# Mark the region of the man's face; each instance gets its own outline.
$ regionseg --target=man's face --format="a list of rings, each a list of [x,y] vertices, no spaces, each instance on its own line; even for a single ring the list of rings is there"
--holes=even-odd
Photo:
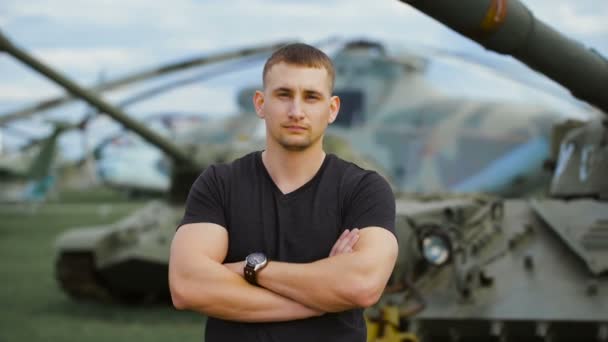
[[[331,94],[329,76],[326,69],[305,67],[283,63],[278,63],[270,68],[265,78],[265,87],[263,92],[257,91],[254,97],[254,103],[258,115],[265,120],[267,133],[267,144],[276,143],[289,151],[300,151],[322,143],[322,137],[327,125],[335,120],[339,107],[339,99]]]

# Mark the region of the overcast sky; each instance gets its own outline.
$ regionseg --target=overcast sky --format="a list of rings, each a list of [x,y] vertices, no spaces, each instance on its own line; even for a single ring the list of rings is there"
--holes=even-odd
[[[0,30],[14,42],[85,85],[94,83],[102,72],[108,78],[162,63],[211,52],[285,39],[296,39],[311,43],[332,37],[363,37],[401,43],[415,48],[419,46],[432,47],[473,55],[486,56],[482,48],[472,43],[406,5],[394,0],[332,0],[320,1],[270,0],[200,1],[190,0],[154,1],[142,0],[1,0],[0,5]],[[525,4],[540,18],[557,29],[608,56],[608,0],[524,0]],[[48,96],[62,93],[59,88],[33,73],[7,55],[0,54],[0,113]],[[229,112],[235,108],[233,94],[226,91],[227,82],[196,85],[150,102],[144,107],[162,110],[175,109],[177,102],[181,111]]]

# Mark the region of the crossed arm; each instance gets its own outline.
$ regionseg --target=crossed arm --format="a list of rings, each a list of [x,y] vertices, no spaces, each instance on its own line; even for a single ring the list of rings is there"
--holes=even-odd
[[[379,298],[391,272],[397,255],[397,243],[394,235],[382,228],[374,227],[345,233],[337,241],[328,258],[305,264],[290,264],[272,261],[258,274],[258,282],[262,287],[249,285],[242,277],[243,262],[222,265],[227,253],[228,235],[223,227],[208,223],[186,224],[178,230],[172,243],[169,270],[169,279],[172,298],[176,308],[193,310],[215,317],[229,320],[251,322],[278,321],[300,319],[321,315],[325,313],[372,305]]]

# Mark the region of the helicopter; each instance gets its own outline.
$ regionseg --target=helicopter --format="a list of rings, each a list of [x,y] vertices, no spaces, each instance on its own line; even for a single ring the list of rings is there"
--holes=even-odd
[[[42,139],[33,139],[17,153],[13,154],[0,155],[0,183],[2,191],[0,191],[0,202],[15,202],[20,203],[44,201],[55,186],[56,180],[55,169],[54,165],[56,160],[57,150],[57,142],[60,135],[70,128],[69,125],[61,123],[54,123],[54,128],[48,136]]]
[[[83,146],[83,159],[90,159],[96,170],[96,179],[108,186],[124,190],[131,194],[146,194],[157,195],[165,193],[169,185],[167,161],[161,160],[158,150],[145,145],[141,138],[133,136],[120,137],[123,133],[119,132],[106,137],[90,150]],[[264,52],[271,51],[288,42],[280,42],[196,56],[163,64],[159,67],[149,68],[107,80],[101,79],[91,87],[91,91],[102,92],[113,91],[147,81],[153,80],[211,64],[219,64],[221,69],[232,71],[264,57]],[[19,109],[0,114],[0,126],[5,126],[14,121],[27,119],[34,115],[74,102],[74,97],[69,95],[51,97]],[[214,77],[217,72],[204,70],[194,75],[189,75],[176,81],[165,82],[146,89],[118,103],[119,107],[124,108],[177,87],[190,84]],[[155,133],[167,133],[167,125],[184,115],[179,114],[147,116],[147,124],[153,128]],[[99,112],[89,109],[79,123],[71,125],[79,128],[82,136],[87,134],[87,127],[99,117]],[[121,141],[130,141],[119,149],[113,148]],[[238,59],[238,66],[231,64],[233,59]],[[204,117],[189,116],[199,120]],[[190,124],[197,124],[191,120]]]
[[[335,94],[343,98],[344,105],[336,123],[329,128],[329,133],[349,143],[374,168],[390,178],[396,192],[488,192],[505,196],[512,196],[541,191],[548,183],[550,174],[541,167],[548,154],[549,128],[567,114],[545,106],[510,103],[505,101],[484,101],[459,98],[443,94],[425,79],[430,60],[411,53],[392,54],[384,43],[368,40],[352,40],[344,43],[333,55],[337,73]],[[107,184],[131,192],[161,193],[168,189],[170,174],[155,147],[137,143],[129,153],[129,147],[107,151],[103,162],[98,164],[99,177]],[[250,98],[259,84],[242,88],[237,96],[238,112],[230,118],[207,121],[202,125],[193,125],[188,133],[176,136],[184,145],[204,144],[211,145],[229,141],[247,141],[253,147],[261,148],[259,122],[255,118]],[[141,91],[120,102],[119,107],[124,108],[164,92],[219,74],[250,65],[240,63],[224,70],[203,72],[200,76],[189,76]],[[108,90],[158,76],[158,70],[182,70],[185,65],[199,65],[189,62],[164,65],[160,67],[97,85],[94,90]],[[31,115],[40,110],[46,110],[66,102],[66,98],[53,98],[1,116],[0,120]],[[136,163],[131,159],[124,165],[124,155],[139,156]],[[252,125],[256,127],[257,138],[247,131]],[[401,148],[402,143],[408,147],[405,151]],[[143,178],[132,175],[150,175]]]
[[[548,145],[550,126],[567,115],[556,110],[537,105],[514,104],[503,101],[484,101],[462,99],[444,95],[425,80],[428,59],[412,54],[390,55],[383,43],[369,40],[346,41],[334,56],[337,73],[335,94],[343,99],[344,105],[337,120],[327,131],[330,135],[346,140],[375,169],[391,180],[395,190],[399,192],[489,192],[506,196],[515,196],[540,190],[547,185],[550,174],[543,170],[542,163],[548,156]],[[193,128],[189,138],[202,144],[212,144],[227,137],[218,137],[218,132],[229,132],[239,124],[246,128],[228,134],[232,140],[252,140],[251,133],[244,131],[254,125],[259,139],[261,128],[256,120],[250,98],[259,85],[244,87],[237,96],[238,113],[229,119],[214,120],[215,129],[208,129],[198,126]],[[404,152],[400,146],[406,142],[408,149]],[[254,146],[260,148],[262,143],[258,141]],[[506,112],[510,118],[505,121]],[[466,163],[458,163],[464,158]]]
[[[93,152],[95,159],[97,175],[103,184],[122,191],[127,191],[131,197],[144,196],[154,196],[158,197],[167,192],[169,188],[169,177],[170,167],[167,160],[163,158],[162,153],[148,144],[137,136],[122,130],[108,136],[98,143]],[[173,139],[185,130],[189,130],[191,126],[198,127],[207,119],[203,116],[194,114],[187,115],[180,113],[160,113],[146,117],[147,124],[165,137]]]

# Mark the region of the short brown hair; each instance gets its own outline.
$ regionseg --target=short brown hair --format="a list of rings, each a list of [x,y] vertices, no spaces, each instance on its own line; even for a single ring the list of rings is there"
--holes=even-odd
[[[335,72],[333,64],[330,58],[322,51],[312,46],[301,43],[294,43],[282,47],[274,52],[265,63],[263,71],[263,81],[265,87],[266,80],[266,76],[273,65],[283,62],[294,65],[315,68],[325,68],[330,79],[330,92],[333,92],[333,88],[335,80]]]

